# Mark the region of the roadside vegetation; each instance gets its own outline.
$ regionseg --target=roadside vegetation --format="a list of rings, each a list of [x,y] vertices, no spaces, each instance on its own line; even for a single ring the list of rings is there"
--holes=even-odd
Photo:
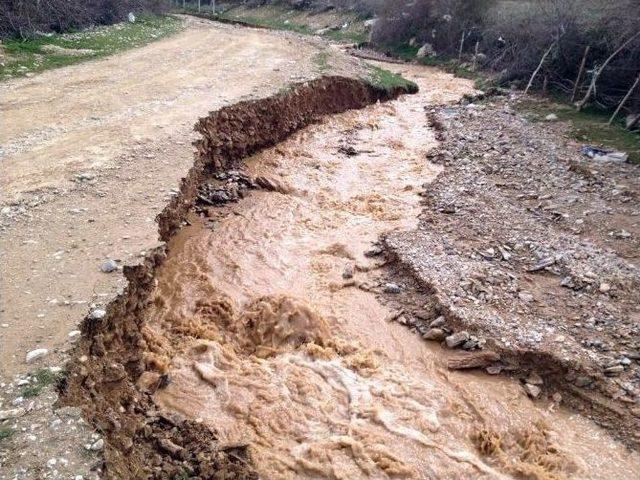
[[[640,137],[640,15],[630,15],[638,10],[638,0],[613,0],[606,2],[595,0],[327,0],[240,0],[226,3],[224,16],[240,10],[245,17],[253,19],[264,14],[256,12],[278,12],[278,21],[264,26],[317,32],[307,26],[310,19],[331,13],[334,17],[332,34],[344,38],[339,15],[347,15],[364,29],[354,41],[401,59],[439,67],[457,76],[475,80],[477,88],[485,90],[495,86],[526,91],[537,99],[532,102],[523,102],[521,108],[535,117],[543,99],[547,99],[545,110],[557,110],[559,119],[570,123],[572,135],[581,142],[599,144],[628,152],[631,159],[637,161],[637,143]],[[616,118],[610,122],[613,113],[620,106]]]
[[[372,65],[368,65],[369,71],[369,80],[372,85],[378,88],[381,88],[390,93],[399,88],[404,88],[409,92],[414,93],[418,91],[418,86],[413,82],[399,75],[382,68]]]
[[[25,38],[13,38],[4,40],[2,46],[4,51],[0,69],[0,80],[32,74],[45,70],[69,65],[114,54],[129,49],[142,46],[177,32],[182,28],[182,21],[172,16],[162,15],[143,14],[136,17],[135,23],[123,22],[117,24],[86,29],[78,32],[38,34]]]
[[[619,119],[611,125],[607,124],[609,115],[601,110],[593,107],[589,107],[579,112],[570,105],[548,99],[534,98],[528,98],[517,103],[517,110],[524,114],[533,121],[545,121],[546,116],[552,113],[556,115],[559,121],[570,123],[569,135],[577,141],[583,144],[613,148],[628,153],[630,163],[640,164],[640,135],[625,129],[624,119]]]
[[[278,3],[260,6],[260,8],[252,7],[252,3],[236,2],[225,2],[216,4],[216,14],[212,11],[211,6],[203,1],[199,11],[197,3],[191,2],[179,3],[174,11],[178,13],[187,13],[224,22],[237,22],[258,27],[290,31],[307,35],[315,34],[341,42],[360,44],[368,40],[368,33],[364,23],[365,17],[355,12],[330,10],[321,12],[293,9],[285,4]]]
[[[57,382],[62,377],[62,373],[55,373],[47,368],[43,368],[36,371],[31,377],[31,382],[22,388],[21,392],[21,396],[28,398],[38,396],[47,387]]]

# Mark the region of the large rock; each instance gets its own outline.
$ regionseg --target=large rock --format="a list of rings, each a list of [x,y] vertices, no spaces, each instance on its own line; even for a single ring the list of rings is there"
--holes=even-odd
[[[430,43],[425,43],[418,51],[416,55],[417,58],[424,58],[429,57],[436,56],[436,53],[433,47]]]

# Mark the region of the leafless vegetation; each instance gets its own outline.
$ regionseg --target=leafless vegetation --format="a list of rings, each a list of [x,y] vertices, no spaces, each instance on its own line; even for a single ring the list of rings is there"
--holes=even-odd
[[[169,6],[165,0],[1,0],[0,5],[0,38],[17,37],[27,38],[39,32],[62,32],[94,25],[112,24],[126,19],[128,12],[140,12],[144,11],[158,13],[163,12]]]
[[[640,71],[640,35],[640,0],[613,0],[605,2],[594,0],[418,0],[411,2],[386,2],[378,12],[379,18],[372,40],[380,46],[397,49],[410,44],[417,46],[430,43],[440,58],[460,57],[472,62],[477,41],[480,54],[475,60],[482,67],[497,72],[499,83],[524,86],[539,65],[540,70],[531,87],[540,89],[544,86],[571,96],[585,50],[590,47],[586,63],[586,69],[576,93],[576,100],[582,100],[593,83],[588,99],[605,108],[614,108],[626,94]],[[640,93],[636,93],[626,104],[637,111],[640,106]],[[549,54],[540,65],[543,55],[550,49]],[[619,50],[606,64],[607,58]]]

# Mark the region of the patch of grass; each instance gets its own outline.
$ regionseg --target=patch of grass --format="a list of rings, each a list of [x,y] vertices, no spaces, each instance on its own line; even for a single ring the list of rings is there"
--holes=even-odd
[[[628,153],[630,162],[640,165],[640,134],[626,130],[624,126],[624,122],[621,117],[611,125],[607,125],[610,113],[592,107],[577,111],[573,106],[550,101],[543,101],[536,99],[519,101],[518,110],[534,121],[543,121],[548,114],[553,113],[557,115],[559,120],[568,122],[571,126],[569,132],[572,137],[581,143],[615,149]]]
[[[399,75],[382,68],[373,65],[367,64],[369,71],[369,81],[374,87],[381,88],[389,92],[391,92],[397,88],[405,88],[409,93],[414,93],[418,91],[418,86],[413,82]]]
[[[381,48],[388,54],[399,59],[407,61],[415,61],[420,64],[424,65],[437,67],[459,78],[475,80],[476,88],[483,90],[495,86],[492,79],[482,72],[472,70],[468,63],[461,63],[456,59],[449,59],[437,56],[430,56],[418,59],[416,56],[419,49],[417,46],[412,46],[405,44],[388,45]]]
[[[24,386],[21,391],[21,395],[26,398],[38,396],[44,388],[55,383],[61,378],[61,374],[52,372],[49,368],[44,368],[36,371],[32,376],[32,382],[28,385]]]
[[[10,428],[6,427],[0,427],[0,441],[10,438],[14,433],[14,430]]]
[[[326,50],[322,50],[316,54],[314,58],[314,62],[316,65],[320,73],[325,73],[329,68],[329,63],[330,53]]]
[[[0,80],[73,64],[90,59],[99,58],[133,48],[142,46],[177,32],[182,28],[182,22],[173,16],[139,15],[134,23],[125,22],[113,25],[95,28],[73,33],[40,35],[25,40],[19,39],[10,39],[3,42],[4,51],[7,57],[4,65],[0,66]]]

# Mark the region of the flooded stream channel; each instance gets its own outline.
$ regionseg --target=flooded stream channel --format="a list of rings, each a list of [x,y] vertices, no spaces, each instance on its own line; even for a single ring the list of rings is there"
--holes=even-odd
[[[147,309],[145,337],[153,352],[149,361],[170,375],[171,383],[154,395],[156,403],[214,428],[222,445],[246,445],[261,479],[316,478],[348,479],[418,478],[422,479],[483,478],[558,478],[627,479],[639,470],[640,460],[587,419],[551,403],[530,401],[516,380],[473,373],[449,372],[444,365],[448,352],[435,343],[428,343],[401,325],[386,320],[392,312],[379,298],[381,267],[379,258],[364,255],[384,232],[415,227],[421,207],[419,193],[440,171],[426,160],[426,153],[437,144],[424,116],[427,105],[456,100],[471,88],[469,82],[427,69],[413,68],[405,74],[420,85],[421,93],[330,117],[293,135],[289,140],[247,159],[241,171],[251,178],[264,177],[272,188],[252,191],[237,202],[205,209],[208,216],[196,216],[170,241],[168,257],[157,273],[151,306]],[[169,331],[191,340],[174,345],[160,333]]]

